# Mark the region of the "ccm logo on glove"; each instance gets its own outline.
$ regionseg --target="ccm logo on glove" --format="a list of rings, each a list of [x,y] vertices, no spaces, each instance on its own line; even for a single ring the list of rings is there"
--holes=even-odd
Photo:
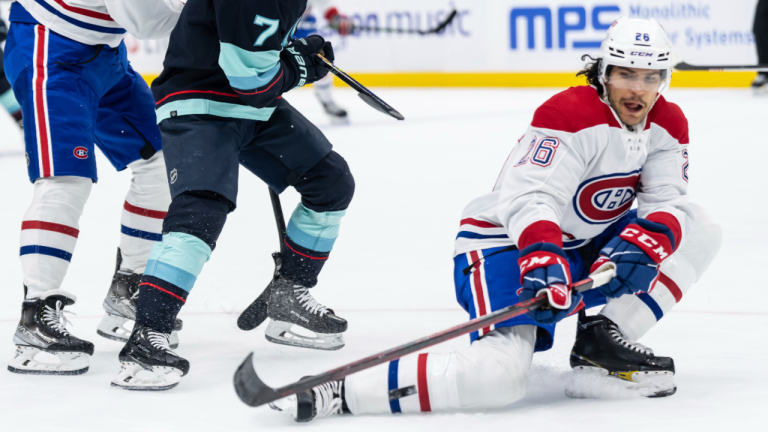
[[[655,263],[659,264],[673,252],[674,247],[668,235],[662,232],[655,232],[644,229],[636,224],[629,224],[622,232],[619,237],[622,239],[634,244],[646,253]]]

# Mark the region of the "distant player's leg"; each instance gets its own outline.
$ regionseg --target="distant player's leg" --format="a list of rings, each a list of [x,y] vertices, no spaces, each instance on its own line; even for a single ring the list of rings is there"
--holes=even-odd
[[[529,316],[521,316],[471,333],[471,346],[448,354],[426,353],[409,356],[348,376],[344,380],[321,385],[309,391],[271,403],[272,408],[288,412],[298,421],[306,421],[342,413],[362,414],[409,413],[471,409],[487,409],[507,406],[523,398],[526,393],[528,375],[534,351],[541,351],[551,348],[554,325],[537,326]],[[458,255],[454,260],[457,300],[473,319],[518,302],[517,290],[520,286],[520,274],[517,266],[518,250],[499,252],[502,248],[493,248]],[[473,265],[473,271],[465,275],[463,270]]]
[[[645,396],[655,397],[672,395],[676,389],[673,378],[675,370],[672,358],[656,356],[652,349],[636,342],[644,335],[678,303],[691,287],[704,273],[719,251],[722,236],[720,226],[712,221],[701,206],[691,204],[695,216],[694,225],[678,250],[661,264],[658,279],[652,291],[648,293],[609,298],[606,305],[597,315],[591,316],[580,314],[577,338],[572,351],[571,365],[577,373],[577,379],[567,386],[567,394],[576,397],[591,397],[601,390],[590,387],[589,380],[578,377],[579,373],[610,375],[624,380],[627,386]]]
[[[155,122],[154,101],[146,82],[127,65],[124,76],[101,98],[96,136],[96,143],[119,171],[129,167],[132,175],[130,186],[123,205],[120,229],[121,234],[115,271],[111,284],[103,303],[105,314],[96,331],[103,337],[123,342],[128,340],[135,318],[138,287],[153,245],[162,239],[162,223],[170,203],[170,195],[159,130]],[[172,347],[178,345],[178,336],[174,332],[171,343]]]
[[[268,287],[269,295],[267,314],[272,320],[266,330],[266,338],[272,342],[308,348],[331,350],[343,347],[342,332],[347,330],[347,322],[315,300],[309,290],[318,283],[318,275],[327,261],[338,235],[341,221],[354,195],[354,180],[345,159],[331,150],[331,145],[322,133],[286,101],[282,99],[269,121],[259,125],[253,141],[243,148],[240,155],[241,163],[279,193],[291,185],[302,195],[302,201],[293,212],[287,225],[285,241],[281,246],[281,265],[278,273]],[[308,336],[291,330],[296,325],[313,332],[315,336]]]
[[[93,352],[93,345],[70,334],[66,327],[65,309],[75,303],[76,296],[60,289],[73,254],[79,233],[79,220],[96,176],[96,164],[93,152],[94,131],[92,126],[99,101],[90,90],[79,92],[96,84],[92,78],[78,71],[58,66],[56,62],[73,62],[72,58],[92,56],[94,48],[64,38],[39,25],[13,23],[8,38],[12,50],[6,53],[5,68],[23,108],[27,126],[25,136],[29,178],[35,184],[32,202],[22,221],[20,257],[24,276],[25,298],[22,307],[22,316],[13,339],[18,349],[8,368],[13,372],[43,374],[79,374],[88,370],[88,358]],[[51,364],[34,358],[42,351],[56,354],[61,362]]]
[[[338,105],[333,98],[333,85],[334,79],[332,74],[328,74],[326,77],[318,81],[313,84],[317,98],[321,103],[326,113],[331,119],[334,124],[348,124],[348,115],[347,111]]]
[[[759,0],[757,6],[754,19],[753,31],[755,38],[755,43],[757,51],[758,64],[768,64],[768,0]],[[752,88],[755,93],[768,93],[768,72],[759,72],[752,84]]]
[[[163,238],[153,246],[139,286],[135,327],[119,355],[122,369],[112,384],[130,390],[165,390],[175,387],[189,370],[191,364],[170,349],[170,336],[176,325],[177,315],[185,303],[204,265],[212,254],[229,212],[235,209],[239,165],[238,156],[239,148],[245,129],[245,121],[208,116],[183,116],[164,120],[160,125],[163,138],[163,152],[170,181],[171,203],[163,223]]]

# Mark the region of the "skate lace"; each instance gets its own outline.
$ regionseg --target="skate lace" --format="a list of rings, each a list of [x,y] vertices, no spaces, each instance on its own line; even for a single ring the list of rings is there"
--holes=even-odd
[[[173,353],[170,348],[169,335],[161,332],[153,331],[149,331],[147,335],[149,341],[154,348]]]
[[[311,313],[315,313],[320,315],[321,317],[328,313],[328,308],[318,302],[312,296],[309,292],[309,289],[298,285],[294,285],[294,291],[297,295],[297,298],[302,306]]]
[[[340,414],[342,411],[342,400],[340,396],[342,391],[343,381],[332,381],[313,388],[316,400],[316,418],[323,418],[335,414]]]
[[[70,311],[66,311],[62,309],[62,301],[57,301],[54,309],[47,305],[44,306],[42,316],[44,322],[52,329],[68,337],[70,334],[66,328],[67,325],[72,324],[66,317],[64,313],[75,315],[77,315]]]
[[[653,350],[639,343],[630,340],[624,337],[620,330],[615,326],[610,326],[609,333],[617,343],[630,350],[641,353],[647,355],[654,355]]]

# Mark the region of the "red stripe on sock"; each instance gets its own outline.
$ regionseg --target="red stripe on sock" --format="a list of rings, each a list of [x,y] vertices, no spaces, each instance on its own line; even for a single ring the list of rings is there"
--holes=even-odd
[[[124,203],[124,209],[129,212],[135,214],[142,216],[158,219],[164,219],[168,213],[166,212],[159,211],[147,209],[135,206],[131,204],[126,200]]]
[[[313,257],[302,253],[292,248],[287,241],[284,238],[284,242],[287,247],[292,251],[297,254],[310,259],[313,260],[326,260],[330,257]]]
[[[173,293],[154,284],[147,282],[143,282],[139,284],[141,285],[139,286],[144,285],[150,286],[168,294],[180,300],[184,303],[186,303],[186,300],[180,296],[177,295]]]
[[[659,273],[658,281],[662,283],[666,286],[677,302],[681,300],[683,295],[681,290],[675,282],[663,273]]]
[[[79,234],[79,230],[65,225],[50,222],[40,221],[23,221],[21,230],[36,229],[50,231],[65,234],[73,237],[78,238]]]
[[[419,353],[417,365],[417,390],[419,397],[420,408],[422,412],[431,412],[431,406],[429,397],[429,393],[427,377],[427,363],[428,353],[420,354]]]

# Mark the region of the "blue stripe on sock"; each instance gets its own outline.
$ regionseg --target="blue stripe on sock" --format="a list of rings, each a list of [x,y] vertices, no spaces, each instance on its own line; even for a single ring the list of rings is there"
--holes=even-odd
[[[398,387],[398,375],[399,359],[390,362],[389,367],[388,383],[388,387],[389,391],[396,390]],[[389,401],[392,414],[393,413],[402,413],[401,409],[399,399],[395,399]]]
[[[129,236],[147,240],[156,241],[162,241],[162,234],[153,233],[127,227],[125,225],[121,225],[121,233]]]
[[[294,224],[293,220],[289,220],[288,226],[286,230],[286,235],[295,243],[305,248],[319,252],[328,252],[332,251],[336,238],[328,239],[310,235],[300,229]]]
[[[464,231],[458,232],[457,238],[481,239],[504,238],[508,238],[508,236],[504,234],[498,235],[485,235],[472,232]]]
[[[35,245],[30,245],[28,246],[22,246],[20,249],[20,256],[31,254],[37,254],[46,255],[62,259],[67,261],[71,261],[72,254],[63,250],[55,248],[43,246]]]
[[[186,271],[160,261],[149,259],[147,263],[144,275],[153,276],[170,283],[188,292],[190,292],[193,287],[196,280],[196,276]]]
[[[636,296],[645,303],[651,310],[654,314],[658,322],[663,316],[663,311],[657,303],[649,294],[643,293]]]

